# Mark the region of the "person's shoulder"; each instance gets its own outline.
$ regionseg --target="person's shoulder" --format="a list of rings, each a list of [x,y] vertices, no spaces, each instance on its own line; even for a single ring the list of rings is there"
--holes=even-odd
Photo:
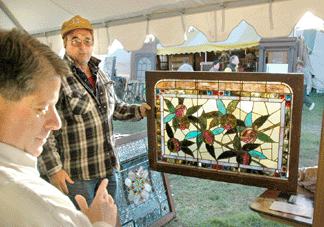
[[[62,222],[71,222],[70,218],[62,211],[67,211],[67,213],[73,214],[74,206],[67,196],[63,195],[58,189],[36,175],[22,172],[16,170],[11,168],[0,168],[0,196],[2,201],[1,206],[2,209],[11,209],[16,211],[17,213],[16,219],[21,219],[30,224],[34,225],[42,223],[47,224],[51,223],[54,226],[58,226],[62,225]],[[8,222],[8,218],[15,223],[20,223],[20,220],[11,220],[10,217],[5,217]]]

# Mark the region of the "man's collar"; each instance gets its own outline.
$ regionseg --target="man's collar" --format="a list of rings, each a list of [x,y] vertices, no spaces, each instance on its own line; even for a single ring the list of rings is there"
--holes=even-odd
[[[91,56],[89,63],[95,66],[95,67],[99,67],[99,65],[101,61],[101,60],[93,56]],[[66,54],[64,55],[64,59],[66,59],[68,63],[68,64],[70,67],[75,65],[74,62],[74,60]]]

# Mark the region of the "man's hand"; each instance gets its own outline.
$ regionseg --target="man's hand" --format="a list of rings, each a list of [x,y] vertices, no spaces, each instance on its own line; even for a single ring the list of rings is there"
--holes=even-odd
[[[103,221],[111,225],[112,226],[116,226],[117,212],[117,207],[114,203],[114,201],[112,197],[108,193],[107,188],[108,184],[108,180],[104,179],[99,186],[95,197],[92,204],[91,205],[88,209],[88,205],[84,197],[80,195],[75,195],[75,199],[79,206],[81,210],[89,219],[91,223],[100,222],[98,221]]]
[[[50,181],[50,183],[60,190],[63,193],[67,195],[69,193],[68,190],[66,183],[66,181],[71,184],[75,184],[74,183],[68,175],[65,170],[60,170],[60,171],[56,173],[49,177]]]
[[[141,114],[143,117],[147,117],[147,110],[151,110],[151,108],[148,104],[144,103],[143,103],[140,108]]]

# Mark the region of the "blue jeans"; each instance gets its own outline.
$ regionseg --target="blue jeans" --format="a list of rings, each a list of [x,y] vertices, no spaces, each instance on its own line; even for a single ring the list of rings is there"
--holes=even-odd
[[[75,196],[79,194],[86,198],[89,208],[95,196],[97,190],[101,182],[101,181],[106,178],[98,178],[100,179],[87,180],[83,180],[71,179],[75,182],[72,184],[67,183],[68,190],[69,192],[68,196],[71,200],[77,209],[80,210],[79,206],[75,200]],[[109,180],[109,181],[107,189],[109,194],[112,196],[115,201],[115,203],[117,203],[116,198],[117,200],[117,174],[114,169],[113,171],[113,175],[105,177]]]

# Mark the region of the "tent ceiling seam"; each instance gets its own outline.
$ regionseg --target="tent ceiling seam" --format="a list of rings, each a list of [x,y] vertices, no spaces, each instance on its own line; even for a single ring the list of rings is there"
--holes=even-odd
[[[148,17],[151,20],[156,20],[164,18],[179,17],[179,9],[175,9],[171,10],[157,13],[148,14],[144,16],[140,15],[132,17],[119,19],[114,20],[114,19],[103,22],[97,23],[91,23],[94,28],[109,26],[117,26],[126,24],[143,22],[147,20]],[[185,15],[189,15],[199,13],[223,10],[223,5],[222,7],[219,0],[217,3],[207,4],[200,6],[195,6],[184,8]],[[228,1],[223,1],[226,6],[226,9],[249,6],[259,4],[265,4],[269,3],[269,0],[247,0],[243,1],[235,0],[226,0]],[[60,29],[55,30],[34,33],[32,34],[36,37],[42,37],[46,35],[44,33],[56,34],[60,33]],[[273,0],[273,2],[279,2],[288,1],[290,0]]]
[[[3,2],[4,1],[0,0],[0,7],[3,11],[8,17],[15,25],[18,29],[27,33],[28,33],[19,22],[16,18],[6,6]]]

